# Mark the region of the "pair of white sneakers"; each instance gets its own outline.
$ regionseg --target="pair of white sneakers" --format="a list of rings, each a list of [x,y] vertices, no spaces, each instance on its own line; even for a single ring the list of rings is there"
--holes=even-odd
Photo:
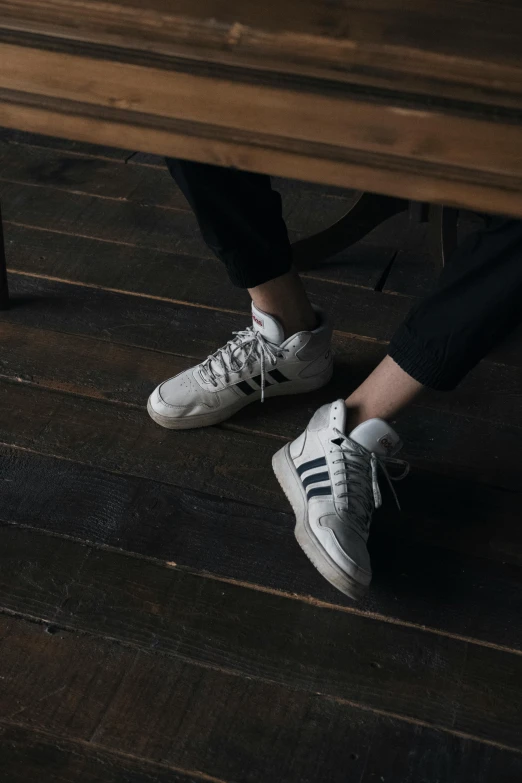
[[[342,399],[320,408],[312,418],[307,428],[296,440],[280,449],[273,458],[274,472],[294,511],[296,518],[295,534],[298,542],[313,564],[328,581],[351,598],[359,600],[367,591],[372,575],[367,543],[373,511],[382,504],[377,475],[380,468],[392,484],[385,466],[390,462],[402,465],[401,479],[407,472],[408,464],[393,458],[402,445],[398,435],[386,422],[379,419],[368,420],[350,432],[346,432],[347,409]],[[225,345],[200,364],[181,373],[159,385],[148,400],[148,412],[154,421],[168,429],[186,429],[212,425],[225,420],[249,403],[272,396],[301,393],[320,388],[331,379],[333,368],[331,345],[332,330],[323,313],[317,309],[318,327],[313,331],[298,332],[286,340],[278,320],[252,306],[253,325],[238,333]]]

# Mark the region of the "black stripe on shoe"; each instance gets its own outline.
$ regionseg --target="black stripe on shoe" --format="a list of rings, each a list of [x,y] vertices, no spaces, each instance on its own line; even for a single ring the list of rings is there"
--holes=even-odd
[[[246,395],[250,395],[254,393],[255,389],[250,386],[246,381],[241,381],[236,384],[239,389]]]
[[[254,382],[260,387],[261,387],[261,374],[257,376],[250,379],[250,380]],[[270,386],[274,384],[270,383],[265,377],[265,388],[269,387]]]
[[[332,494],[332,490],[330,485],[326,487],[321,487],[313,488],[307,492],[307,499],[309,500],[315,496],[323,496]]]
[[[300,477],[301,475],[308,470],[319,467],[323,467],[326,466],[326,459],[323,457],[321,457],[302,464],[302,465],[297,468],[297,472]]]
[[[287,382],[291,379],[289,379],[281,373],[278,369],[274,369],[268,373],[274,381],[278,382],[279,383]]]
[[[304,479],[302,481],[304,488],[305,488],[311,484],[327,481],[329,480],[329,475],[327,471],[322,473],[316,473],[308,476]]]

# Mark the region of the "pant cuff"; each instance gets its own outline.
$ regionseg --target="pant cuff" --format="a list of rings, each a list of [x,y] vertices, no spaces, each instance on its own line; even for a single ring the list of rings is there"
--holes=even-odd
[[[275,260],[273,259],[269,262],[253,264],[251,268],[244,265],[235,265],[232,263],[226,263],[228,275],[231,282],[235,287],[246,289],[253,288],[277,278],[289,272],[292,268],[292,262],[291,258],[283,258]]]
[[[422,385],[438,391],[452,391],[459,384],[466,372],[465,368],[449,367],[443,357],[434,355],[425,345],[421,344],[413,333],[409,329],[407,324],[403,324],[396,332],[390,343],[388,354],[404,371]]]

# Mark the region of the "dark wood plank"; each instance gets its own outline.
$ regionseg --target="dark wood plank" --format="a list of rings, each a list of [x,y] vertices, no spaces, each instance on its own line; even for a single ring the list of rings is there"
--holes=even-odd
[[[416,465],[442,473],[453,471],[458,475],[508,488],[518,486],[519,476],[518,464],[514,463],[511,456],[518,443],[520,427],[515,423],[482,422],[479,432],[473,418],[436,409],[413,407],[399,417],[399,428],[407,444],[405,454]],[[333,393],[326,387],[315,395],[304,398],[302,406],[297,407],[293,398],[283,398],[249,406],[234,417],[233,426],[248,431],[266,432],[281,438],[290,438],[298,435],[319,403],[330,400]],[[144,443],[149,443],[150,459],[154,461],[154,453],[159,458],[163,449],[158,444],[162,442],[166,448],[172,433],[158,432],[158,427],[153,427],[140,412],[129,411],[123,412],[91,400],[87,405],[68,397],[63,397],[62,411],[69,410],[75,421],[73,429],[80,427],[90,432],[89,416],[108,416],[107,427],[114,416],[115,428],[122,437],[120,446],[130,438],[129,444],[133,442],[132,430],[144,431]],[[5,399],[25,405],[35,393],[34,388],[18,388],[7,383],[1,391]],[[177,433],[176,439],[179,444],[191,444],[200,454],[198,432]],[[20,435],[16,426],[11,430],[8,416],[2,426],[6,442],[18,442]],[[52,418],[67,442],[71,440],[59,423],[60,417],[56,412]],[[42,390],[42,406],[54,408],[54,393],[45,392],[49,402],[44,404]],[[468,449],[454,450],[455,439],[468,445]],[[213,435],[208,430],[201,434],[201,443]],[[43,413],[34,413],[34,427],[39,430],[38,419]],[[24,421],[22,431],[30,431],[30,421]],[[101,405],[98,413],[94,413],[94,405]],[[130,456],[122,457],[127,465]],[[50,435],[53,428],[43,430]],[[130,418],[123,425],[126,415]]]
[[[21,385],[3,382],[0,386],[0,442],[33,448],[41,452],[102,466],[107,469],[131,473],[217,494],[274,507],[281,507],[282,501],[277,483],[270,467],[272,454],[282,442],[271,437],[256,436],[214,428],[180,433],[175,442],[168,436],[172,434],[152,423],[144,411],[110,403]]]
[[[124,159],[99,157],[81,153],[81,144],[78,151],[73,153],[64,151],[4,142],[0,144],[0,180],[55,189],[65,192],[72,192],[109,199],[116,199],[160,206],[166,208],[190,210],[188,204],[168,173],[165,166],[161,169],[125,165]]]
[[[77,286],[26,275],[10,274],[13,307],[10,312],[2,315],[2,321],[28,327],[59,331],[65,329],[70,333],[98,338],[112,343],[157,349],[200,360],[228,340],[234,330],[244,328],[249,322],[248,297],[243,297],[245,312],[211,310],[212,332],[208,331],[208,320],[200,318],[202,309],[170,301],[158,301],[154,298],[121,294],[93,287]]]
[[[522,718],[519,701],[521,656],[405,626],[358,616],[204,577],[116,553],[90,549],[78,543],[7,527],[2,530],[5,567],[2,571],[1,606],[13,613],[34,616],[36,602],[40,621],[126,642],[142,649],[219,668],[235,673],[392,712],[449,729],[464,730],[472,735],[518,748]],[[125,709],[115,698],[114,715]],[[481,679],[480,672],[489,668],[488,680]],[[57,602],[57,592],[67,597]],[[504,713],[503,705],[514,705]]]
[[[73,193],[69,193],[66,199],[59,190],[2,181],[0,185],[0,194],[4,208],[4,220],[41,228],[86,236],[115,242],[195,255],[200,258],[210,258],[211,253],[200,236],[194,215],[184,210],[167,210],[152,206],[141,206],[137,204],[121,202]]]
[[[290,513],[267,509],[130,476],[124,476],[15,449],[0,448],[2,471],[2,518],[6,521],[129,551],[187,568],[294,595],[309,596],[332,605],[354,607],[353,603],[323,580],[297,547],[293,534],[294,520]],[[370,594],[356,606],[359,612],[432,627],[520,650],[520,628],[512,619],[522,604],[520,568],[522,564],[522,534],[519,522],[520,495],[415,474],[404,497],[402,516],[390,509],[376,514],[369,543],[375,574]]]
[[[94,285],[216,308],[249,313],[250,301],[247,292],[231,286],[221,263],[214,259],[201,259],[181,253],[172,253],[37,230],[6,224],[5,229],[10,268],[15,271],[58,278],[74,283]],[[306,276],[305,285],[312,299],[329,313],[337,330],[388,341],[411,306],[411,300],[406,297],[380,294],[355,286],[346,286]],[[514,357],[521,353],[512,351]]]
[[[221,264],[214,259],[198,259],[192,256],[106,242],[6,224],[6,239],[10,268],[25,273],[56,277],[70,282],[97,286],[202,305],[208,307],[243,312],[248,318],[249,298],[247,293],[231,286]],[[355,286],[346,286],[305,276],[305,285],[312,300],[325,309],[331,318],[336,330],[385,342],[389,340],[415,300],[402,296],[374,292]],[[498,346],[489,358],[519,367],[522,362],[520,347],[522,333],[520,329],[504,344]],[[131,307],[141,314],[141,325],[150,320],[150,332],[157,332],[158,315],[151,312],[158,305],[142,300],[139,304],[132,300],[132,307],[125,305],[125,322],[133,325],[136,320]],[[216,312],[213,316],[219,324],[226,317],[231,325],[229,331],[215,331],[215,339],[207,340],[199,355],[210,352],[229,338],[230,331],[243,326],[244,322]],[[98,294],[55,284],[51,298],[60,298],[62,307],[70,306],[66,300],[84,296],[93,301]],[[34,297],[38,287],[46,284],[12,276],[13,297]],[[167,350],[174,331],[161,329],[161,341]],[[195,336],[204,332],[195,319],[191,317]],[[180,308],[173,304],[166,317],[181,313]],[[24,319],[31,318],[30,307],[24,310]],[[192,317],[193,310],[185,309]],[[116,332],[112,332],[112,339],[116,339]],[[121,325],[113,328],[121,331]]]
[[[120,200],[100,199],[96,183],[68,193],[66,209],[61,191],[58,187],[41,188],[42,179],[49,178],[52,186],[52,166],[46,176],[45,160],[34,163],[32,185],[22,184],[30,175],[17,174],[15,161],[10,165],[0,181],[0,194],[5,204],[5,220],[42,228],[159,250],[194,255],[200,259],[214,258],[201,237],[195,218],[166,171],[127,166],[128,175],[120,176],[121,165],[95,159],[58,159],[55,163],[55,177],[67,179],[62,170],[84,169],[77,176],[83,179],[93,168],[102,169],[100,178],[103,183],[103,171],[112,166],[125,194]],[[389,263],[395,249],[387,234],[378,228],[360,243],[336,255],[316,273],[324,278],[374,287]],[[311,193],[305,189],[298,193],[291,187],[284,200],[290,236],[293,241],[328,227],[347,212],[351,200]],[[163,191],[172,203],[170,210],[156,205]],[[138,180],[135,192],[129,195],[127,180]],[[31,151],[32,158],[38,160],[38,152]],[[161,186],[154,185],[161,177]],[[87,195],[95,189],[96,195]],[[113,185],[110,193],[118,188]],[[157,188],[158,198],[153,195]],[[33,183],[38,178],[38,187]]]
[[[13,275],[12,280],[13,300],[20,304],[2,317],[2,332],[5,348],[1,364],[3,375],[83,392],[141,404],[155,383],[201,359],[228,340],[232,331],[245,325],[248,317],[171,303],[123,296],[119,294]],[[519,420],[520,377],[517,370],[485,361],[478,366],[452,395],[429,392],[422,401],[423,406],[514,424]],[[328,387],[327,396],[310,397],[310,408],[318,401],[346,395],[361,382],[386,353],[386,345],[371,341],[356,339],[337,333],[334,338],[336,369],[333,383]],[[64,332],[111,341],[112,347],[45,334],[41,330]],[[177,354],[170,359],[161,354],[115,347],[123,343],[141,348],[160,348],[167,354]],[[82,362],[73,361],[77,351],[83,356]],[[245,307],[249,301],[243,297]],[[184,363],[179,356],[187,357]]]
[[[152,390],[161,381],[193,365],[195,360],[158,351],[113,343],[103,340],[11,324],[4,320],[0,324],[0,339],[4,348],[0,362],[0,377],[11,379],[91,397],[115,401],[142,407]]]
[[[143,651],[137,654],[129,648],[87,636],[81,637],[59,630],[49,635],[45,627],[10,618],[0,618],[2,656],[0,666],[9,680],[0,697],[3,708],[16,706],[15,727],[3,721],[0,743],[8,746],[7,760],[19,759],[28,728],[58,735],[55,748],[43,757],[51,764],[67,764],[59,754],[73,751],[81,765],[87,749],[89,766],[101,762],[107,765],[102,781],[110,781],[115,758],[131,755],[128,783],[143,783],[137,772],[147,771],[155,782],[158,762],[169,769],[169,782],[192,783],[195,773],[180,775],[175,768],[195,769],[214,780],[246,780],[256,783],[276,779],[282,783],[314,783],[318,780],[340,783],[352,778],[368,783],[384,778],[389,783],[402,783],[407,779],[460,783],[510,783],[521,774],[520,754],[441,731],[380,715],[312,693],[243,678]],[[24,765],[31,761],[36,743],[29,740]],[[21,657],[27,666],[19,667]],[[67,687],[68,699],[62,698]]]
[[[9,291],[9,285],[7,275],[7,262],[5,248],[3,225],[1,207],[0,203],[0,310],[4,311],[8,310],[10,306]]]
[[[433,469],[442,474],[455,469],[458,475],[507,487],[518,485],[518,465],[512,461],[510,455],[518,439],[516,419],[498,426],[494,421],[485,423],[478,431],[474,419],[468,416],[451,414],[443,405],[439,410],[414,407],[401,417],[399,425],[408,445],[406,453],[416,465]],[[322,390],[314,396],[303,397],[302,405],[296,406],[293,399],[272,400],[262,405],[253,405],[234,418],[233,425],[248,431],[260,431],[290,438],[299,434],[317,405],[331,399],[335,393],[347,393],[342,386],[342,378],[339,386]],[[133,333],[132,319],[137,326],[141,344],[148,341],[142,339],[143,333],[150,333],[153,322],[161,323],[162,333],[166,333],[164,322],[170,326],[169,340],[178,340],[170,318],[165,318],[163,306],[150,319],[150,301],[139,299],[136,309],[126,303],[126,312],[132,312],[130,323],[124,321],[126,342],[132,341]],[[96,322],[101,333],[108,328],[121,333],[122,322],[117,311],[103,309],[102,319],[95,318],[88,306],[85,311],[78,311],[73,317],[78,321]],[[515,386],[498,386],[497,408],[501,408],[503,395],[517,390],[515,378]],[[465,387],[460,411],[468,413],[469,399],[473,400],[473,392],[467,392]],[[460,441],[468,443],[468,450],[454,450],[455,433],[459,433]],[[14,312],[21,321],[25,320],[24,309],[15,307]],[[65,312],[75,310],[74,303],[66,298]],[[199,323],[200,332],[207,341],[210,332]],[[183,440],[192,437],[194,443],[197,437],[193,432],[178,436]],[[480,413],[480,397],[470,412]],[[491,374],[493,389],[498,379],[493,370]],[[142,377],[140,392],[145,390],[146,378]],[[150,390],[160,377],[150,378]],[[184,313],[190,324],[194,320],[190,313]],[[158,341],[150,338],[152,348],[158,346]],[[28,368],[24,373],[30,377],[32,369]],[[166,367],[162,361],[161,369],[162,375]],[[132,359],[127,355],[126,361],[129,365]],[[228,335],[224,329],[223,342]],[[58,307],[64,307],[63,302],[58,302]],[[91,292],[97,298],[101,293]],[[67,377],[61,380],[67,385]]]
[[[131,151],[122,150],[115,147],[111,147],[41,134],[28,132],[16,129],[0,127],[0,142],[12,145],[21,145],[31,147],[42,148],[44,156],[46,150],[55,150],[66,153],[123,161],[133,154]]]
[[[31,780],[39,779],[48,783],[128,783],[201,783],[203,779],[208,783],[208,778],[204,778],[196,773],[192,774],[177,771],[174,767],[151,763],[128,755],[109,752],[91,743],[66,740],[42,731],[35,731],[0,722],[0,752],[3,774],[10,783],[26,783]]]
[[[77,324],[69,318],[68,308],[55,310],[52,329],[22,326],[24,312],[19,310],[3,318],[0,327],[3,350],[0,362],[0,377],[33,383],[55,389],[142,406],[153,388],[161,381],[190,367],[219,344],[210,342],[201,356],[179,356],[175,351],[186,354],[195,353],[201,344],[193,335],[192,322],[197,321],[203,336],[206,327],[209,335],[215,335],[215,312],[204,309],[193,309],[194,317],[182,319],[169,339],[170,352],[121,343],[125,338],[125,331],[117,335],[118,342],[108,342],[98,322],[92,300],[89,296],[89,321],[81,320],[80,327],[87,335],[78,336],[72,333]],[[249,408],[241,420],[247,429],[253,415],[256,419],[255,429],[291,437],[304,422],[299,409],[305,405],[310,410],[328,400],[347,396],[373,369],[386,353],[386,347],[370,341],[334,335],[335,377],[326,389],[301,399],[298,407],[287,401],[272,401],[268,407]],[[429,408],[515,426],[522,426],[522,412],[518,403],[522,390],[522,377],[519,369],[485,361],[480,364],[453,394],[427,392],[416,405],[430,417]],[[112,308],[109,295],[103,302],[115,314],[118,309],[117,303]],[[129,328],[130,339],[136,341],[139,335]],[[88,330],[89,325],[97,338],[91,338]],[[150,342],[150,335],[147,329],[144,342]],[[105,326],[106,318],[100,313],[100,322]]]

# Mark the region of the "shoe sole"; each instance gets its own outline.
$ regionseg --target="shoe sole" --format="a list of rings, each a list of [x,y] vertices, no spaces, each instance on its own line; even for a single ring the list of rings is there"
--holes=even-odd
[[[296,516],[295,536],[298,543],[313,565],[326,580],[340,591],[352,599],[358,601],[368,593],[368,586],[359,582],[343,571],[318,543],[311,530],[308,519],[306,495],[290,455],[290,444],[287,444],[274,455],[272,462],[274,472],[282,489],[291,505]]]
[[[220,408],[215,411],[203,414],[181,418],[170,417],[157,413],[152,406],[150,396],[147,403],[147,412],[154,422],[167,429],[178,430],[199,428],[214,425],[227,420],[246,406],[259,400],[259,396],[252,400],[248,397],[241,399],[233,406],[229,406],[224,409]],[[289,386],[292,382],[271,387],[265,390],[265,399],[273,397],[311,392],[323,387],[330,381],[333,373],[333,365],[330,372],[318,383],[308,385],[304,388],[302,382],[298,388]]]

